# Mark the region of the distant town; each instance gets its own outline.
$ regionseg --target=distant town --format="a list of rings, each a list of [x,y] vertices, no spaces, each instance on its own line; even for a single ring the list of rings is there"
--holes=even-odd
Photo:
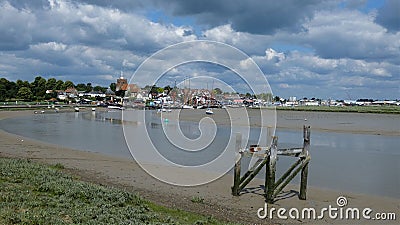
[[[233,107],[265,107],[270,106],[287,107],[310,106],[376,106],[385,105],[400,106],[400,100],[382,100],[370,99],[342,100],[311,98],[299,98],[293,96],[286,99],[278,96],[274,96],[270,93],[255,94],[247,93],[235,93],[223,92],[220,88],[209,89],[199,89],[187,87],[170,87],[172,86],[159,87],[155,85],[148,85],[141,87],[135,84],[129,84],[127,80],[123,77],[118,78],[115,83],[111,83],[109,87],[93,86],[89,83],[83,83],[75,84],[70,81],[57,80],[53,78],[46,79],[39,76],[32,82],[17,80],[16,82],[10,81],[4,78],[0,78],[0,101],[2,105],[15,104],[26,102],[45,102],[59,104],[85,104],[101,106],[114,106],[140,108],[146,107],[151,108],[161,108],[165,107],[174,108],[210,108]]]

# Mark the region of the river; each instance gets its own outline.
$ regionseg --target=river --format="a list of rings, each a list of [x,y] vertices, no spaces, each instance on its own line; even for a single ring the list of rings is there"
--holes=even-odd
[[[311,130],[311,154],[312,158],[309,169],[309,185],[321,188],[332,189],[337,191],[370,194],[380,196],[400,198],[400,139],[396,127],[399,123],[398,117],[389,115],[373,116],[373,121],[366,115],[358,116],[353,113],[350,117],[343,113],[299,113],[278,111],[278,126],[276,134],[279,138],[279,147],[302,146],[302,131],[286,125],[292,120],[304,124],[303,115],[309,116],[308,122],[313,123],[316,128]],[[0,120],[0,127],[7,132],[50,143],[80,150],[96,152],[123,158],[132,157],[125,140],[121,122],[121,111],[106,111],[102,112],[57,113],[33,114],[29,116]],[[178,151],[172,146],[162,148],[162,154],[167,158],[188,166],[201,164],[213,159],[219,155],[224,144],[222,140],[211,143],[205,150],[196,153]],[[324,129],[323,124],[337,124],[349,127],[353,120],[358,124],[378,124],[380,133],[368,132],[357,132],[357,127],[352,130],[340,129]],[[160,145],[164,144],[163,132],[160,120],[153,120],[147,128],[152,135],[155,143]],[[191,138],[196,138],[199,134],[198,123],[187,121],[180,124],[183,133]],[[277,165],[278,175],[282,173],[295,159],[288,157],[280,157]],[[218,126],[219,136],[229,135],[230,129],[226,126]],[[319,127],[317,122],[312,120],[313,117],[324,118]],[[251,132],[249,140],[256,139],[255,132]],[[143,130],[145,125],[135,125],[137,130]],[[382,123],[386,123],[393,120],[386,130]],[[344,121],[338,121],[338,117],[351,118]],[[172,122],[167,126],[174,126]],[[280,123],[284,128],[279,128]],[[243,166],[247,166],[248,160]],[[293,181],[298,182],[299,178]]]

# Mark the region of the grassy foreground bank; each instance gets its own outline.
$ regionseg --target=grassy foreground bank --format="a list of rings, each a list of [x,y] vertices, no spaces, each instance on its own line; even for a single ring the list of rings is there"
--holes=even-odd
[[[63,166],[59,164],[50,166],[32,162],[28,160],[0,158],[0,224],[224,224],[215,219],[179,210],[171,209],[151,203],[130,192],[81,181],[62,172]]]

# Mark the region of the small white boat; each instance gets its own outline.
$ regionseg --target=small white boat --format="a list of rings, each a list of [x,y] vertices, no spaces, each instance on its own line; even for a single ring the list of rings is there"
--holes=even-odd
[[[75,107],[74,110],[75,112],[79,112],[80,108],[79,110],[79,107]]]
[[[184,105],[183,104],[182,109],[193,109],[193,106],[189,105]]]
[[[94,107],[93,106],[91,110],[93,111],[96,111],[96,108]]]
[[[122,110],[125,108],[120,106],[115,106],[111,105],[106,108],[111,109],[115,109]]]
[[[208,108],[206,111],[206,114],[210,115],[214,113],[212,110],[213,109]]]

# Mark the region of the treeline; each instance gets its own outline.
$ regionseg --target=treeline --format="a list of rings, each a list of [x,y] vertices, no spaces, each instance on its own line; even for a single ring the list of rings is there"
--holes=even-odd
[[[78,91],[90,92],[93,91],[105,93],[108,88],[99,86],[92,87],[91,83],[83,84],[85,83],[80,83],[75,85],[72,81],[66,80],[68,81],[59,80],[52,78],[46,79],[38,75],[31,83],[27,81],[17,80],[16,82],[8,80],[4,78],[0,78],[0,101],[20,100],[31,101],[35,101],[48,100],[53,98],[57,98],[57,91],[64,91],[70,88],[74,88]],[[109,87],[115,91],[115,83],[112,83]],[[46,93],[47,90],[52,90],[52,93]]]

